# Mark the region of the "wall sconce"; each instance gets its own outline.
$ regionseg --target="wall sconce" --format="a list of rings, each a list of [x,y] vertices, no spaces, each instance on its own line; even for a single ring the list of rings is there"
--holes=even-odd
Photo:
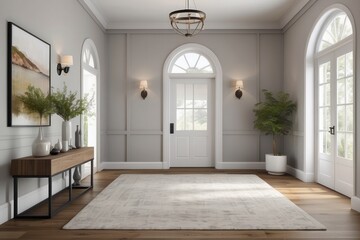
[[[243,87],[243,82],[242,80],[238,80],[237,82],[236,80],[236,89],[235,94],[236,98],[240,99],[241,98],[243,94],[242,90],[244,86]]]
[[[148,84],[146,80],[142,80],[143,81],[140,81],[141,96],[144,100],[146,98],[148,94],[147,92]]]
[[[65,71],[63,72],[68,73],[70,68],[73,64],[73,56],[69,55],[64,55],[66,56],[61,56],[60,64],[59,62],[57,65],[57,71],[58,75],[61,75],[62,71]]]

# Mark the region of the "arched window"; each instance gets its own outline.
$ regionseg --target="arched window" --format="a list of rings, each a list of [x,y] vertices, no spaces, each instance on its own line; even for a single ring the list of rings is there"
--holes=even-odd
[[[170,73],[214,73],[213,68],[213,67],[207,58],[201,54],[194,52],[188,52],[182,55],[181,55],[175,60],[173,65],[170,69]]]
[[[324,28],[325,30],[322,35],[319,48],[318,51],[321,51],[326,49],[331,46],[332,46],[337,43],[352,35],[353,32],[350,20],[345,12],[340,12],[331,18],[331,19],[328,23]]]

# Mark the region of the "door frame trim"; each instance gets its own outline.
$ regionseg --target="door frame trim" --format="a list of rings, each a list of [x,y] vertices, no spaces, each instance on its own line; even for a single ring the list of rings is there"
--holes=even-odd
[[[170,68],[179,55],[181,55],[189,51],[194,51],[202,54],[210,60],[214,69],[215,73],[215,86],[215,94],[214,109],[215,113],[214,123],[215,129],[213,137],[214,137],[215,151],[215,168],[219,168],[222,161],[223,140],[222,139],[222,121],[223,113],[222,104],[223,100],[222,95],[222,86],[223,82],[222,69],[221,65],[216,55],[208,48],[202,45],[193,43],[189,43],[181,46],[172,51],[168,56],[164,64],[163,71],[163,168],[166,169],[170,168],[170,96],[170,87],[171,75],[169,72]]]

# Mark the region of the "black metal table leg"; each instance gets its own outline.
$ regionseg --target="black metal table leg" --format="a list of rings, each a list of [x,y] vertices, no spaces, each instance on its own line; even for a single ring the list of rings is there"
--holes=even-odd
[[[73,200],[72,199],[72,187],[71,181],[72,177],[71,176],[72,172],[70,167],[69,172],[69,201]]]
[[[50,177],[52,176],[48,177],[48,215],[50,219],[52,215],[52,177]]]
[[[92,159],[91,162],[91,175],[90,182],[91,180],[90,185],[92,189],[93,186],[93,160],[95,159]]]
[[[16,218],[18,215],[18,178],[16,177],[14,177],[14,184],[13,182],[14,186],[14,217]]]

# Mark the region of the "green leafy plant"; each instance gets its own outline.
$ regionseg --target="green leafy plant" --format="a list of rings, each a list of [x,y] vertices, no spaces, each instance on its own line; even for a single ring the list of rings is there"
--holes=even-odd
[[[277,148],[276,137],[278,135],[288,135],[292,127],[292,115],[296,108],[296,103],[289,98],[289,94],[281,91],[275,94],[272,93],[267,90],[263,90],[265,100],[256,104],[254,110],[253,110],[255,114],[254,127],[267,135],[272,135],[272,149],[274,155],[279,155]]]
[[[55,113],[61,117],[64,121],[68,121],[75,117],[84,113],[87,109],[90,103],[90,102],[87,101],[87,97],[77,99],[77,92],[68,91],[67,87],[64,83],[64,86],[62,90],[57,89],[57,91],[52,93],[51,98],[51,100],[53,104],[54,109],[54,113]]]
[[[42,125],[42,121],[43,117],[47,117],[48,115],[52,114],[54,109],[52,104],[51,97],[49,94],[45,95],[40,88],[35,88],[34,86],[30,85],[29,85],[26,92],[22,95],[18,95],[17,98],[23,105],[26,110],[31,113],[38,113],[40,118],[40,125]]]

